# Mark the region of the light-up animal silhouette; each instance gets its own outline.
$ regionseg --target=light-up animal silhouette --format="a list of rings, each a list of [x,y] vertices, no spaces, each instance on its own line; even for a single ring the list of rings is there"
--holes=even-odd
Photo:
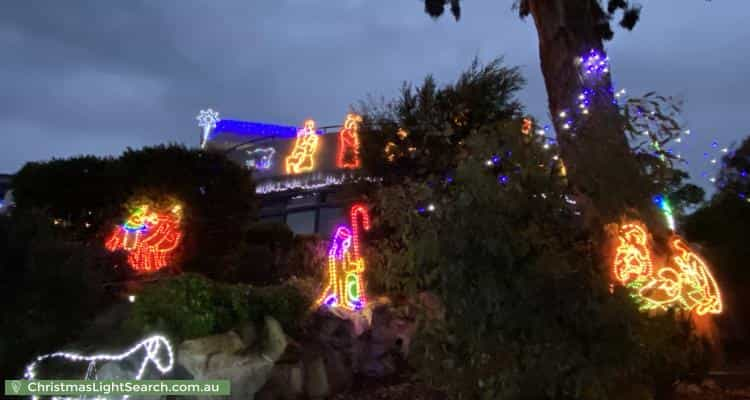
[[[251,150],[246,151],[249,157],[245,163],[248,168],[253,168],[259,170],[268,170],[272,168],[273,164],[273,158],[276,152],[276,150],[272,147],[265,148],[259,148]]]
[[[97,380],[97,363],[118,362],[142,353],[143,357],[138,365],[138,370],[131,379],[138,380],[143,378],[148,366],[152,364],[162,375],[171,371],[174,365],[174,356],[171,345],[165,337],[157,335],[143,340],[121,354],[103,354],[85,355],[69,352],[58,352],[39,356],[31,363],[26,366],[24,376],[26,380],[40,379],[37,369],[43,362],[54,359],[61,359],[74,362],[87,363],[85,376],[81,379],[88,380]],[[59,397],[53,397],[53,399],[64,399]],[[31,398],[37,400],[36,395]],[[128,395],[121,398],[127,399]]]
[[[169,212],[152,212],[148,205],[143,205],[134,210],[123,225],[116,227],[104,245],[109,251],[124,250],[128,252],[128,263],[135,270],[139,272],[153,272],[170,264],[173,260],[175,251],[181,241],[182,235],[180,224],[182,211],[180,205],[174,205]]]
[[[663,267],[654,268],[652,255],[648,241],[648,230],[640,223],[629,223],[619,227],[618,244],[613,264],[615,277],[623,284],[635,290],[645,309],[676,307],[681,308],[687,311],[694,311],[699,315],[722,313],[722,301],[718,285],[704,261],[678,236],[673,236],[669,241],[671,256]]]

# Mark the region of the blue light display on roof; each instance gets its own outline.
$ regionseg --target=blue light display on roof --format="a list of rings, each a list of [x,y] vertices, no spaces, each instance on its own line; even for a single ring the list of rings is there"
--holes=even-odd
[[[219,120],[216,125],[211,136],[215,136],[222,133],[227,133],[243,135],[263,136],[285,138],[295,138],[300,127],[268,124],[233,120]],[[317,134],[322,134],[325,132],[318,129]]]

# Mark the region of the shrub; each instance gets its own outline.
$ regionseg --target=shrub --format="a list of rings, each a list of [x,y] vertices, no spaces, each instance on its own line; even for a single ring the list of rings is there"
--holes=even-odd
[[[309,302],[295,286],[286,285],[254,288],[248,285],[215,282],[196,274],[187,274],[150,284],[140,291],[127,324],[129,328],[144,333],[162,331],[176,340],[182,340],[224,332],[237,327],[247,321],[257,322],[267,315],[275,317],[286,329],[294,330],[309,306]]]
[[[238,285],[218,284],[197,274],[184,274],[178,277],[169,279],[146,285],[137,295],[128,325],[144,333],[155,331],[163,331],[176,339],[181,340],[208,335],[225,331],[246,320],[248,315],[246,297],[248,288]]]
[[[223,281],[236,283],[238,282],[259,285],[279,284],[294,276],[316,276],[323,270],[325,253],[318,235],[295,235],[284,223],[268,222],[258,222],[250,226],[245,236],[245,240],[224,257],[221,262],[222,268],[216,275]]]

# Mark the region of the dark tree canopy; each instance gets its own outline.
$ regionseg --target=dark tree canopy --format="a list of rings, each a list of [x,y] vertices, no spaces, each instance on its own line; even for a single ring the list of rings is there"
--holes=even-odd
[[[362,129],[363,163],[370,173],[387,179],[406,176],[421,178],[436,174],[441,176],[454,168],[465,152],[465,139],[473,132],[496,123],[520,118],[523,108],[515,96],[525,83],[517,67],[504,66],[501,59],[495,59],[484,65],[475,59],[467,70],[462,73],[455,82],[440,87],[431,76],[427,76],[422,84],[416,87],[406,83],[402,87],[400,96],[392,101],[378,104],[363,102],[358,111],[364,116],[365,122]]]
[[[640,15],[641,7],[627,0],[607,0],[606,2],[594,0],[584,0],[590,3],[589,9],[598,23],[597,27],[601,35],[601,39],[610,40],[614,35],[610,23],[620,12],[619,25],[622,27],[629,30],[633,29],[639,19]],[[455,19],[459,21],[461,14],[461,7],[460,0],[425,0],[425,12],[433,18],[437,18],[444,14],[446,7],[450,5],[450,10]],[[528,16],[530,12],[529,5],[529,0],[515,1],[514,5],[518,8],[519,14],[522,18]]]

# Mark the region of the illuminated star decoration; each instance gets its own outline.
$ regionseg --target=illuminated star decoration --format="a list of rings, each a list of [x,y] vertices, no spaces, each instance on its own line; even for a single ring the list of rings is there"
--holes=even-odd
[[[121,361],[142,352],[143,356],[137,374],[132,378],[135,380],[142,380],[148,366],[152,363],[162,375],[171,371],[174,365],[174,354],[171,346],[168,340],[162,336],[157,335],[146,338],[123,353],[111,355],[107,354],[82,355],[77,353],[65,352],[58,352],[39,356],[25,368],[24,378],[28,380],[32,380],[37,378],[37,368],[43,361],[59,358],[70,361],[77,362],[84,362],[88,363],[86,374],[82,379],[89,380],[96,380],[96,363],[101,362]],[[37,399],[38,397],[32,395],[32,399]],[[127,399],[128,395],[122,398]]]
[[[291,153],[285,158],[286,170],[286,174],[297,174],[314,170],[315,166],[315,158],[318,146],[319,139],[315,131],[315,122],[311,119],[304,121],[304,128],[298,131],[295,143]]]
[[[328,282],[317,302],[318,305],[323,304],[329,307],[340,307],[354,311],[360,310],[366,305],[366,296],[364,282],[362,276],[365,269],[365,262],[361,255],[359,242],[360,218],[362,222],[361,228],[366,231],[370,229],[369,215],[366,207],[361,204],[355,204],[350,211],[350,218],[351,228],[346,226],[339,226],[334,233],[328,255]]]
[[[344,126],[339,133],[338,143],[337,164],[338,168],[352,169],[356,169],[360,167],[360,156],[359,158],[360,147],[359,134],[358,136],[359,125],[362,121],[361,116],[351,113],[347,114]]]
[[[688,247],[682,238],[675,236],[668,241],[671,254],[666,266],[654,269],[647,230],[641,223],[630,223],[620,226],[618,236],[618,243],[613,264],[615,277],[619,282],[633,291],[632,295],[643,310],[664,309],[675,307],[690,312],[694,311],[699,315],[722,313],[722,301],[718,285],[704,261]]]
[[[204,148],[209,137],[211,130],[215,128],[218,121],[220,122],[219,113],[210,108],[205,110],[200,110],[199,114],[195,117],[198,122],[198,126],[203,128],[203,134],[201,142],[201,147]]]
[[[276,151],[272,146],[267,148],[260,148],[252,150],[247,150],[249,158],[245,163],[247,167],[259,170],[268,170],[272,168],[273,164],[273,158],[276,152]]]
[[[173,260],[176,249],[181,242],[182,234],[180,226],[181,222],[182,212],[180,205],[175,205],[167,212],[153,212],[148,205],[143,205],[133,211],[123,225],[116,227],[104,245],[109,251],[124,250],[128,252],[128,263],[136,272],[154,272],[170,264]]]

